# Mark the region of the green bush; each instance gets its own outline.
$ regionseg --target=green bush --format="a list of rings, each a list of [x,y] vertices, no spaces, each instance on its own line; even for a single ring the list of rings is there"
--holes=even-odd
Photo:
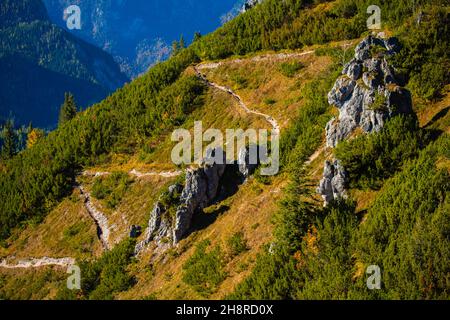
[[[286,62],[281,64],[280,67],[280,72],[285,76],[291,78],[295,76],[300,70],[304,68],[304,65],[301,63],[297,61],[292,61],[294,62]]]
[[[348,175],[349,179],[349,186],[353,188],[366,188],[379,189],[385,179],[391,176],[396,172],[401,169],[402,164],[408,160],[417,156],[426,143],[427,139],[424,132],[418,128],[417,120],[412,116],[398,116],[390,120],[380,132],[360,136],[355,139],[341,142],[335,150],[336,156],[340,160]]]
[[[393,59],[399,69],[400,67],[409,77],[409,86],[414,94],[424,99],[430,100],[438,98],[444,86],[448,84],[450,72],[450,63],[448,38],[449,14],[448,9],[438,6],[429,6],[422,12],[424,13],[422,21],[419,25],[412,23],[406,28],[402,28],[400,32],[400,36],[404,45],[402,51],[397,55]]]
[[[266,98],[265,100],[264,98],[264,103],[268,105],[272,105],[276,103],[276,100],[272,98]]]
[[[220,246],[217,246],[209,250],[207,250],[210,244],[210,240],[205,240],[198,245],[194,253],[186,262],[183,266],[183,281],[192,287],[196,292],[205,297],[206,297],[215,292],[218,286],[226,277],[226,273],[223,269],[224,259]]]
[[[82,278],[81,279],[82,293],[84,298],[95,300],[110,300],[114,298],[114,294],[121,291],[127,290],[134,282],[133,277],[128,274],[127,270],[127,266],[131,263],[134,252],[135,240],[131,239],[127,239],[118,244],[111,251],[105,252],[99,260],[91,262],[84,262],[80,264]]]
[[[229,253],[231,257],[232,258],[239,255],[244,252],[248,250],[247,243],[247,241],[244,236],[243,232],[236,232],[238,233],[234,233],[231,237],[227,239],[227,248]]]
[[[360,227],[356,234],[355,243],[355,257],[365,265],[374,264],[380,266],[382,273],[382,290],[376,290],[377,298],[386,299],[449,299],[450,266],[448,262],[450,258],[450,202],[449,198],[450,190],[450,176],[447,169],[437,169],[436,162],[439,158],[444,157],[449,160],[444,151],[450,145],[450,139],[448,134],[423,150],[417,159],[407,164],[402,171],[387,182],[369,210],[364,223]],[[363,279],[360,287],[364,286]]]
[[[100,200],[105,200],[108,208],[114,209],[120,202],[122,198],[125,194],[129,187],[132,182],[132,180],[127,173],[119,172],[114,172],[109,175],[105,177],[97,177],[93,185],[92,191],[92,195],[96,198]]]

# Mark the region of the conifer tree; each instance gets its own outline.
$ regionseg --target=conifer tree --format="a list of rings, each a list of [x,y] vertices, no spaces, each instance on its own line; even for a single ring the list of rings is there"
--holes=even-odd
[[[5,125],[3,129],[3,142],[1,150],[1,158],[4,159],[8,159],[14,156],[17,152],[17,137],[12,120],[8,120]]]
[[[179,45],[179,49],[183,49],[187,46],[185,46],[185,41],[183,35],[181,35],[180,38]]]
[[[77,107],[75,102],[74,97],[71,93],[65,93],[65,98],[64,102],[61,107],[59,117],[59,124],[60,126],[69,121],[75,117],[77,113]]]
[[[193,42],[200,40],[200,39],[202,36],[203,35],[199,32],[195,32],[194,35]]]

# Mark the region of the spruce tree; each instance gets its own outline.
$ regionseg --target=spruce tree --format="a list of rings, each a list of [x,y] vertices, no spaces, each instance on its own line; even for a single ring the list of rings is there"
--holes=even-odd
[[[60,126],[69,121],[75,117],[77,113],[77,107],[75,102],[74,97],[71,93],[65,93],[65,98],[64,102],[61,107],[59,117],[59,124]]]
[[[181,35],[179,43],[179,49],[183,49],[187,46],[185,46],[185,41],[183,35]]]
[[[200,39],[202,36],[203,35],[199,32],[195,32],[194,35],[193,42],[200,40]]]
[[[1,150],[1,158],[4,159],[8,159],[12,157],[16,154],[17,150],[17,137],[12,120],[8,120],[5,124],[4,128],[3,129],[3,142]]]
[[[172,55],[176,55],[178,52],[180,48],[179,44],[176,40],[172,42]]]

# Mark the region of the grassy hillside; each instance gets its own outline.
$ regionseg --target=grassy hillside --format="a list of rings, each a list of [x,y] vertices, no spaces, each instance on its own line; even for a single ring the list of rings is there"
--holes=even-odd
[[[419,2],[424,17],[418,26],[407,1],[394,4],[388,1],[380,3],[385,15],[384,32],[399,37],[403,49],[390,62],[412,94],[417,121],[400,117],[392,119],[381,132],[368,135],[357,133],[333,150],[325,148],[324,126],[337,111],[328,104],[327,95],[346,62],[351,59],[354,47],[365,34],[365,1],[350,0],[314,2],[289,0],[283,2],[268,0],[209,35],[203,37],[101,102],[84,111],[32,147],[0,165],[0,227],[3,248],[0,253],[4,257],[74,257],[82,263],[82,273],[86,275],[80,292],[65,291],[64,270],[56,268],[37,271],[2,270],[0,297],[27,299],[31,297],[63,298],[172,299],[228,298],[235,299],[399,299],[448,298],[449,269],[448,200],[450,166],[449,157],[448,69],[434,66],[449,64],[447,30],[449,9],[437,1]],[[232,89],[252,109],[271,115],[281,124],[281,173],[274,177],[252,176],[230,196],[215,203],[196,216],[190,234],[175,247],[163,252],[153,243],[137,258],[132,257],[133,240],[129,239],[130,225],[146,227],[150,212],[161,193],[180,177],[157,174],[179,170],[170,160],[172,129],[181,127],[192,131],[194,121],[202,119],[204,128],[270,128],[264,118],[246,113],[229,94],[207,86],[195,75],[194,64],[211,81]],[[349,199],[336,202],[325,208],[315,190],[322,175],[323,161],[335,156],[341,159],[349,172]],[[92,203],[108,220],[112,250],[104,253],[86,208],[85,199],[76,187],[77,183],[92,195]],[[370,292],[365,285],[365,269],[373,263],[383,268],[383,290]],[[48,285],[21,291],[23,283],[47,281]],[[137,177],[136,170],[147,175]]]

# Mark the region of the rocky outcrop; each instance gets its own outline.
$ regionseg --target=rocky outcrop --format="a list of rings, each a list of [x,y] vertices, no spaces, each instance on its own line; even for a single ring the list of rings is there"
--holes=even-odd
[[[209,205],[215,199],[219,192],[219,183],[225,171],[226,165],[226,160],[225,153],[221,150],[217,149],[210,152],[204,160],[204,164],[201,168],[194,170],[188,170],[186,174],[185,186],[181,194],[180,201],[181,203],[177,210],[176,215],[175,227],[173,233],[173,243],[175,244],[179,242],[183,236],[185,236],[191,225],[192,217],[195,212],[203,209]],[[222,155],[222,161],[215,161],[216,152],[220,152]]]
[[[338,78],[328,96],[328,102],[339,109],[339,118],[333,118],[326,126],[326,147],[334,148],[341,141],[349,137],[355,129],[359,128],[366,133],[376,132],[382,129],[388,119],[398,114],[407,114],[412,113],[412,104],[409,92],[400,87],[396,80],[394,71],[389,65],[385,58],[398,52],[400,48],[398,41],[394,38],[385,39],[369,36],[356,45],[354,58],[343,67],[342,76]],[[345,190],[346,174],[344,169],[337,160],[325,162],[323,177],[317,190],[322,197],[325,205],[340,198],[345,197]]]
[[[331,120],[326,127],[326,138],[328,147],[335,147],[339,141],[344,140],[358,127],[367,133],[378,131],[384,126],[386,120],[399,113],[412,113],[411,98],[409,93],[397,84],[393,70],[386,61],[386,56],[397,53],[400,47],[396,38],[382,39],[370,36],[359,43],[355,50],[355,57],[343,68],[342,77],[338,78],[328,97],[329,104],[336,106],[339,110],[339,117]]]
[[[238,157],[238,163],[239,171],[246,180],[251,174],[253,174],[259,163],[261,153],[257,145],[249,145],[251,146],[244,147],[239,150]]]
[[[247,11],[254,7],[255,6],[263,1],[264,0],[246,0],[241,9],[241,11],[242,13]]]
[[[153,240],[160,247],[178,243],[187,233],[191,226],[193,216],[196,212],[200,211],[212,203],[218,195],[220,190],[220,181],[226,169],[226,160],[224,152],[220,149],[215,150],[209,150],[200,168],[187,170],[184,185],[176,184],[169,187],[167,194],[162,195],[169,199],[172,199],[171,208],[163,204],[161,198],[155,205],[150,215],[148,227],[145,233],[145,237],[143,241],[137,244],[135,251],[137,255],[148,244]],[[223,156],[221,161],[217,161],[216,152]],[[175,215],[170,214],[171,209],[175,209]]]
[[[328,205],[331,201],[346,197],[345,188],[345,184],[347,175],[346,174],[343,167],[340,164],[338,160],[332,162],[328,161],[325,162],[324,169],[323,177],[317,190],[318,193],[321,194],[324,201],[324,206]]]

